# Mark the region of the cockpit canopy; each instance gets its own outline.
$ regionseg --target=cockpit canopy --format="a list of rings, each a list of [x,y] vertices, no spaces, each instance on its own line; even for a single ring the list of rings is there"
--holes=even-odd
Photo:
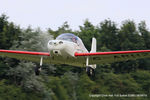
[[[69,33],[65,33],[60,35],[55,39],[58,40],[64,40],[76,43],[80,41],[79,39],[80,38],[76,36],[73,34]]]
[[[55,39],[58,40],[63,40],[73,42],[77,44],[81,49],[82,50],[86,50],[88,52],[85,47],[81,39],[77,36],[71,33],[64,33],[60,35]]]

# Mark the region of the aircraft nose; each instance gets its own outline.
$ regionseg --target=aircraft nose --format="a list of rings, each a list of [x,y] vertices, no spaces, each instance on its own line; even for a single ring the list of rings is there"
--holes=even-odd
[[[61,55],[61,54],[60,50],[53,50],[53,54],[57,55]]]
[[[49,41],[49,45],[56,45],[63,44],[63,41]]]
[[[62,55],[62,52],[66,51],[64,50],[66,46],[64,42],[65,41],[59,40],[52,40],[48,42],[48,48],[52,56],[53,55]]]
[[[52,40],[48,42],[48,49],[51,51],[55,54],[60,54],[60,51],[64,49],[65,48],[65,44],[64,41],[60,40]]]
[[[56,55],[59,56],[57,55],[66,56],[68,55],[71,56],[69,55],[74,56],[74,53],[73,52],[75,48],[74,49],[75,46],[72,42],[60,40],[50,40],[48,43],[48,49],[51,55],[54,56]]]

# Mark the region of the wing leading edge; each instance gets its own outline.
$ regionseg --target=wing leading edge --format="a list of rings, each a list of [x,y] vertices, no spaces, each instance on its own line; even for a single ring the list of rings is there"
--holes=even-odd
[[[45,63],[49,63],[49,59],[48,59],[50,55],[48,52],[38,52],[24,51],[10,50],[4,50],[0,49],[0,55],[1,57],[5,57],[14,58],[20,60],[26,60],[27,61],[38,62],[39,64],[41,56],[44,57],[43,63],[44,62]]]
[[[88,56],[89,58],[89,64],[101,64],[110,63],[122,61],[134,60],[142,58],[146,58],[150,57],[150,50],[135,50],[133,51],[119,51],[107,52],[103,52],[87,53],[75,53],[75,56],[79,56],[77,57],[84,56]]]
[[[133,51],[121,51],[107,52],[103,52],[87,53],[75,53],[75,56],[78,57],[89,57],[89,64],[101,64],[117,62],[122,61],[134,60],[142,58],[146,58],[150,57],[150,50],[137,50]],[[38,62],[39,64],[40,60],[41,56],[42,56],[44,60],[43,61],[44,63],[51,64],[49,60],[50,60],[50,54],[47,52],[37,52],[25,51],[9,50],[1,50],[0,48],[0,56],[3,57],[15,58],[19,60],[25,60],[27,61]]]

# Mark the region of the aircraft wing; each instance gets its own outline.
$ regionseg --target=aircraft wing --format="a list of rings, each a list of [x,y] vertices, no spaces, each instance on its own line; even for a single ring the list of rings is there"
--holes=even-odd
[[[132,51],[121,51],[107,52],[103,52],[87,53],[75,53],[75,56],[79,57],[83,56],[85,57],[89,57],[89,64],[103,64],[116,62],[123,61],[134,60],[142,58],[146,58],[150,57],[150,50],[136,50]]]
[[[4,50],[0,49],[0,55],[1,57],[5,57],[14,58],[20,60],[24,60],[28,61],[37,62],[39,63],[42,56],[43,58],[43,63],[48,63],[49,65],[50,61],[49,63],[49,58],[50,54],[47,52],[38,52],[24,51],[10,50]]]

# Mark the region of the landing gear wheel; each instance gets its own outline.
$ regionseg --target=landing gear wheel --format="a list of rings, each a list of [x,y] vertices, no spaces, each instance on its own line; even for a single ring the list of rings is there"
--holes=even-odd
[[[35,75],[39,75],[41,71],[41,67],[37,66],[35,68]]]
[[[86,67],[86,71],[88,76],[95,76],[95,72],[93,68],[89,67]]]

